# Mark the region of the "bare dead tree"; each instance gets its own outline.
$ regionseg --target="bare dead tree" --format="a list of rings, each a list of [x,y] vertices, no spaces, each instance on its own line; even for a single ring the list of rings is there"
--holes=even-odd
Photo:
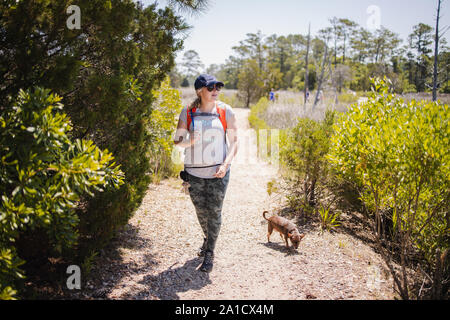
[[[313,106],[312,107],[312,112],[319,101],[319,97],[322,93],[322,89],[323,85],[326,80],[326,76],[325,71],[327,68],[329,64],[328,63],[328,59],[330,59],[329,54],[328,42],[329,42],[331,35],[331,28],[325,28],[327,29],[320,30],[319,33],[320,33],[324,43],[324,51],[323,58],[320,69],[320,75],[318,79],[318,86]]]
[[[307,98],[307,94],[309,90],[309,73],[308,75],[309,70],[308,67],[309,63],[309,59],[310,41],[310,25],[312,24],[309,24],[308,33],[307,44],[305,62],[306,68],[305,75],[304,94],[304,103],[306,106]]]
[[[440,13],[442,1],[438,0],[438,3],[436,19],[435,38],[434,59],[433,74],[432,91],[432,95],[433,101],[437,101],[437,91],[441,83],[441,82],[438,81],[438,74],[439,76],[438,67],[439,44],[439,42],[442,37],[449,28],[450,27],[445,27],[443,31],[439,34],[439,27],[440,17],[441,19]]]
[[[328,63],[329,73],[329,77],[330,77],[334,92],[335,98],[335,105],[337,105],[339,103],[338,99],[338,95],[337,88],[338,86],[334,78],[336,76],[333,74],[333,70],[331,66],[331,59],[329,59],[329,65]],[[334,72],[336,73],[338,70],[339,65],[338,67],[335,67]]]
[[[440,14],[441,0],[438,0],[438,4],[436,20],[435,41],[434,65],[433,76],[433,88],[432,93],[433,97],[433,101],[437,101],[437,84],[438,70],[437,72],[438,65],[438,61],[439,41],[439,24]]]
[[[339,22],[338,18],[334,17],[332,19],[328,19],[331,24],[333,29],[334,43],[334,67],[336,67],[337,63],[337,43],[339,35]]]
[[[314,102],[312,110],[313,109],[314,109],[317,104],[319,100],[319,95],[321,94],[323,83],[325,79],[325,69],[327,66],[327,60],[329,59],[328,54],[328,47],[326,44],[325,47],[324,55],[321,67],[321,72],[318,81],[318,86]]]

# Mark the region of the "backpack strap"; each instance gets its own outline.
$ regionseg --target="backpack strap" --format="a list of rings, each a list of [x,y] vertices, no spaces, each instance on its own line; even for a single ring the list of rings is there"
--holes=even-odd
[[[219,118],[222,124],[224,131],[225,133],[227,129],[226,114],[226,109],[219,108],[217,104],[216,103],[216,108],[218,115],[219,113]],[[194,117],[194,113],[196,112],[196,108],[189,110],[189,108],[187,108],[187,125],[188,131],[192,122],[193,126],[193,129],[195,129],[195,123],[193,119]]]
[[[193,123],[193,116],[194,118],[193,113],[197,112],[196,111],[196,108],[194,108],[190,110],[189,111],[189,106],[187,109],[187,128],[189,132],[190,125],[192,121]],[[195,126],[195,122],[194,121],[193,126]],[[195,129],[195,128],[196,127],[192,128]]]
[[[216,107],[216,108],[219,115],[219,118],[222,124],[224,131],[225,133],[227,129],[226,114],[226,109],[219,108],[217,104]]]

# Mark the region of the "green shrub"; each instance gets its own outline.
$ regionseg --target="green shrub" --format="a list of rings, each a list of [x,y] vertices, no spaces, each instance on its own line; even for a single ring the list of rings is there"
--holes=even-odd
[[[152,179],[165,175],[160,165],[156,171],[150,147],[158,144],[159,134],[151,134],[148,129],[152,120],[153,99],[152,91],[158,88],[174,65],[174,53],[181,49],[183,40],[177,35],[187,27],[173,6],[153,4],[145,6],[136,1],[124,0],[83,0],[76,3],[81,9],[81,29],[67,29],[65,9],[74,2],[70,0],[52,1],[0,1],[0,37],[3,41],[1,51],[9,53],[0,55],[0,73],[8,73],[0,85],[0,112],[8,107],[8,97],[16,96],[20,88],[29,88],[35,85],[49,89],[63,97],[66,112],[70,117],[72,125],[71,137],[92,140],[100,149],[107,149],[114,154],[115,159],[124,173],[125,184],[119,189],[109,189],[104,192],[93,191],[94,196],[82,195],[76,212],[80,220],[78,245],[70,260],[82,261],[108,243],[118,229],[124,226],[139,206]],[[33,249],[33,254],[43,256],[47,243]],[[157,133],[160,124],[153,121],[152,125]],[[30,234],[29,238],[32,244],[38,235]]]
[[[250,114],[249,115],[248,120],[251,127],[256,130],[264,129],[268,129],[269,127],[266,123],[264,119],[265,117],[265,113],[266,113],[269,106],[269,101],[266,97],[262,97],[256,104],[251,106]]]
[[[264,116],[269,106],[269,100],[263,96],[258,102],[250,107],[250,113],[248,119],[251,128],[256,131],[257,143],[258,155],[262,154],[260,151],[261,147],[260,134],[259,135],[260,130],[266,130],[270,128],[265,121]],[[270,149],[270,143],[269,136],[267,134],[266,144]]]
[[[226,91],[220,93],[219,96],[218,100],[219,100],[229,105],[234,108],[242,107],[241,106],[237,97],[237,93],[235,93]]]
[[[285,130],[281,130],[274,128],[267,124],[266,119],[269,106],[269,101],[266,97],[262,97],[256,104],[251,106],[251,110],[248,118],[250,125],[256,132],[258,155],[261,159],[270,163],[279,163],[279,152],[278,147],[283,140],[286,139],[286,135]]]
[[[111,187],[118,188],[123,182],[123,174],[113,160],[113,156],[106,150],[102,151],[89,140],[70,139],[71,123],[67,115],[60,112],[63,108],[58,96],[45,89],[38,88],[34,90],[20,91],[17,99],[8,110],[0,114],[0,157],[0,192],[1,196],[0,211],[0,296],[5,299],[13,298],[16,292],[13,288],[15,279],[23,278],[23,273],[19,267],[24,261],[17,256],[15,242],[24,231],[37,229],[44,230],[56,251],[60,253],[65,249],[72,247],[77,243],[79,218],[75,212],[81,195],[86,194],[93,195],[94,190],[98,192]]]
[[[374,231],[380,248],[382,243],[383,235],[382,221],[386,220],[384,212],[392,212],[394,242],[392,250],[396,249],[401,258],[402,271],[400,277],[388,261],[401,297],[408,299],[410,294],[406,267],[412,263],[410,259],[416,249],[422,254],[430,269],[439,267],[434,264],[438,253],[448,250],[450,243],[448,208],[450,181],[449,129],[448,124],[450,117],[448,105],[424,101],[418,102],[414,100],[408,103],[389,92],[388,80],[372,79],[373,90],[367,102],[360,105],[353,105],[346,114],[342,114],[336,126],[331,145],[329,159],[332,164],[345,178],[362,186],[361,198],[366,206],[373,214]],[[433,286],[438,285],[438,280],[433,280]]]
[[[148,155],[150,159],[150,171],[152,175],[152,180],[157,181],[161,179],[178,173],[180,168],[175,167],[171,160],[172,152],[174,144],[172,134],[175,130],[177,125],[177,117],[183,108],[179,91],[170,87],[170,79],[168,76],[158,90],[153,90],[154,101],[152,114],[147,129],[149,133],[153,138],[148,149]]]
[[[240,69],[238,76],[238,99],[243,102],[244,107],[249,108],[251,104],[259,100],[266,93],[265,82],[264,84],[265,76],[260,69],[256,60],[251,59],[245,61],[243,65]]]
[[[329,150],[330,143],[329,140],[333,130],[332,126],[334,122],[335,112],[328,110],[323,121],[317,121],[306,118],[300,118],[296,127],[290,130],[286,140],[282,140],[280,155],[281,165],[289,170],[284,177],[290,187],[288,193],[288,198],[292,205],[298,202],[297,206],[307,212],[312,212],[311,208],[315,206],[327,182],[329,173],[328,162],[325,157]]]

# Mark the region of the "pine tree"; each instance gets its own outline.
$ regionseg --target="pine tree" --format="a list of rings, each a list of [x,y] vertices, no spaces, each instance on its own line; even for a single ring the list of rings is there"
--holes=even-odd
[[[195,10],[202,7],[207,1],[172,1],[172,6],[160,8],[155,4],[146,7],[131,0],[77,0],[81,15],[81,29],[69,29],[66,24],[69,17],[65,10],[73,1],[65,0],[22,1],[8,0],[0,2],[0,113],[11,108],[10,97],[16,96],[19,91],[37,85],[48,89],[62,97],[66,112],[71,118],[73,129],[71,133],[73,138],[90,139],[100,148],[111,152],[125,174],[125,183],[118,191],[109,191],[81,199],[78,211],[80,218],[80,253],[87,253],[109,240],[118,227],[125,224],[139,204],[149,183],[150,159],[153,151],[148,148],[157,137],[149,125],[152,114],[153,90],[157,88],[174,65],[174,52],[183,46],[178,34],[187,30],[187,25],[175,12],[177,6],[186,10]]]

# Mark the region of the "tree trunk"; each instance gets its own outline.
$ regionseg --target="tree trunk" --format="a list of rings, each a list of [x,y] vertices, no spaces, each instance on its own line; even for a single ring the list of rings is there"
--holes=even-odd
[[[309,56],[310,38],[310,25],[309,23],[308,36],[307,42],[306,57],[305,61],[306,67],[305,77],[304,92],[304,103],[306,106],[307,98],[307,93],[309,90],[309,81],[308,77],[309,77],[308,73],[309,69],[308,68],[309,60]]]
[[[437,101],[438,71],[437,72],[438,64],[439,44],[439,26],[440,12],[441,0],[438,0],[438,4],[436,20],[435,41],[434,63],[433,78],[433,90],[432,88],[433,101]]]
[[[343,48],[343,63],[345,66],[345,60],[346,56],[345,58],[346,50],[346,34],[344,33]]]
[[[339,104],[338,103],[338,97],[337,88],[335,87],[339,86],[339,93],[341,93],[341,85],[334,83],[333,88],[334,86],[335,101],[335,105]],[[333,78],[333,71],[331,67],[331,60],[329,60],[329,65],[330,75],[329,75],[332,80]],[[340,83],[339,79],[337,82]]]
[[[312,179],[310,190],[308,203],[311,207],[315,207],[316,203],[315,198],[315,193],[316,179]]]
[[[322,60],[321,72],[320,76],[318,80],[318,86],[315,98],[314,104],[312,110],[317,104],[319,99],[319,95],[321,91],[324,78],[324,74],[326,65],[326,61],[328,57],[328,47],[329,46],[325,45],[325,49],[323,61]]]
[[[335,45],[334,60],[334,68],[336,68],[337,62],[337,41],[335,38]]]

